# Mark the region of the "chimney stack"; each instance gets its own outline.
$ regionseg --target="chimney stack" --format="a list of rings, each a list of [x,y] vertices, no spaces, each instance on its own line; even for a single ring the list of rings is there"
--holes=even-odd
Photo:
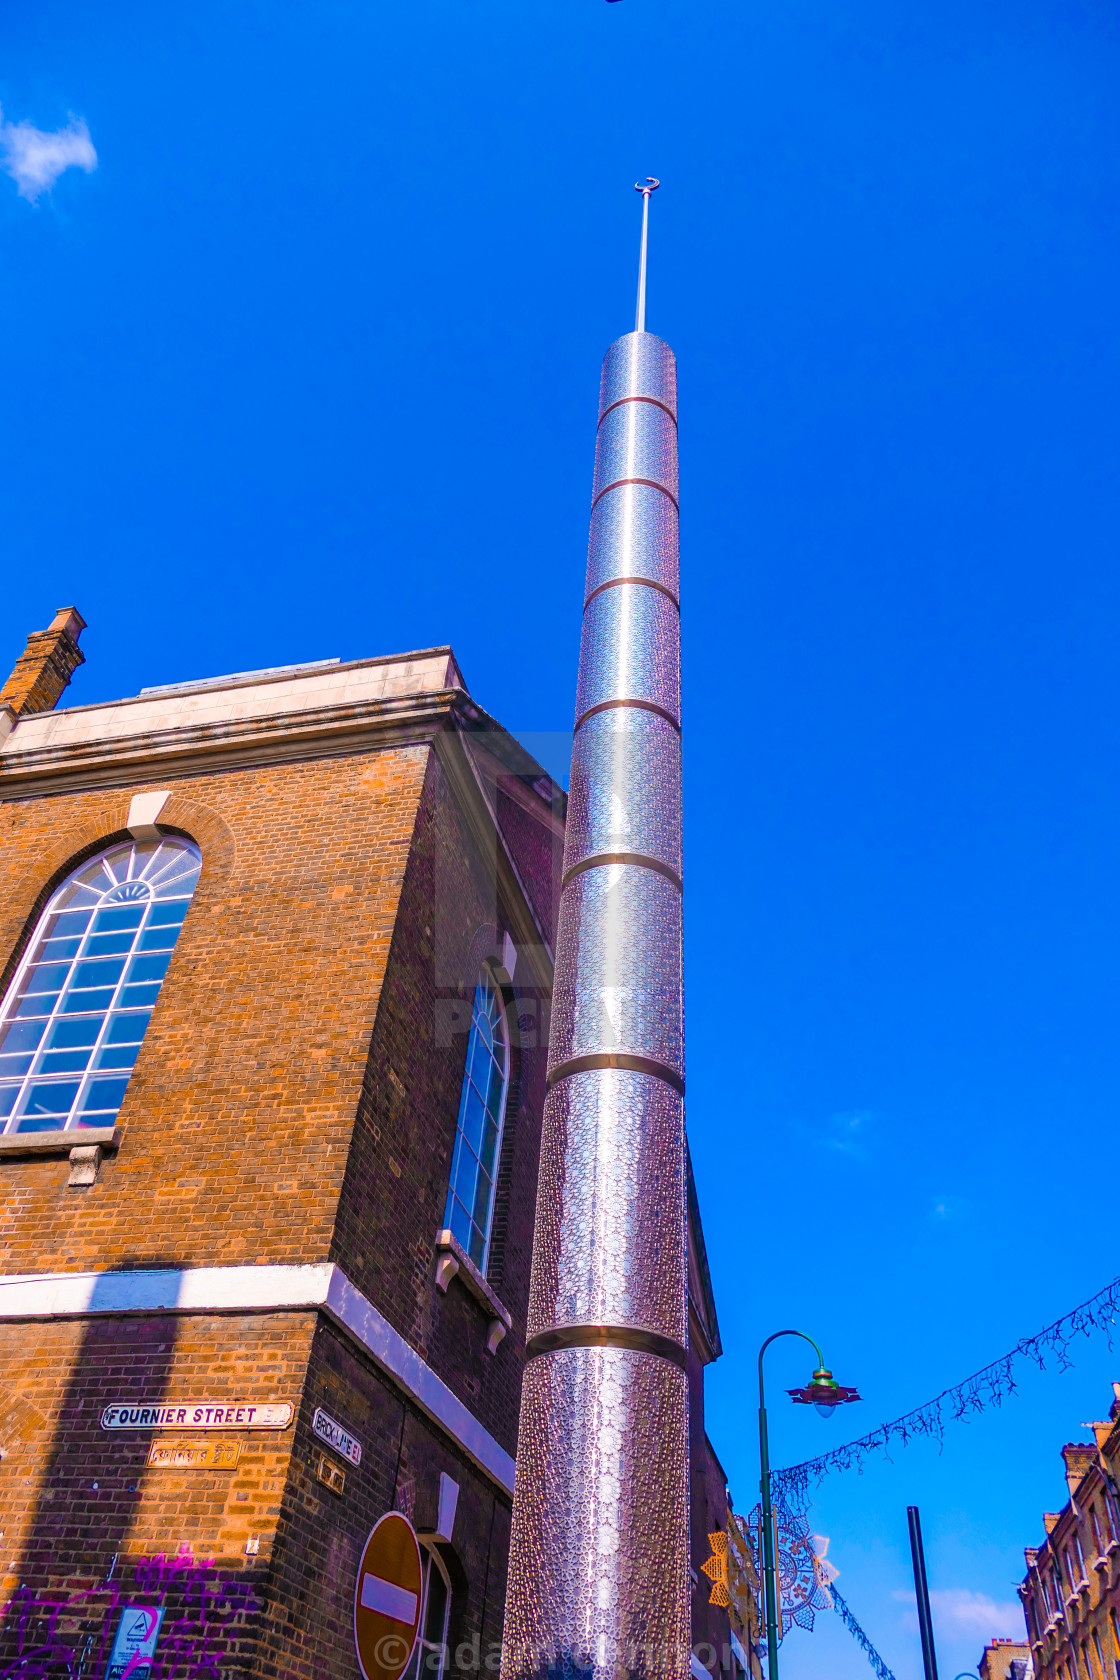
[[[65,607],[59,610],[48,629],[30,634],[25,649],[0,692],[0,711],[7,707],[13,722],[26,715],[54,709],[69,683],[74,672],[86,659],[78,646],[78,638],[86,623],[75,607]]]

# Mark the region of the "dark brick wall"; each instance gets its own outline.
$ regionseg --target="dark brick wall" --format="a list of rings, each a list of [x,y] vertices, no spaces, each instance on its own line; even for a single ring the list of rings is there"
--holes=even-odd
[[[508,1546],[508,1501],[331,1324],[321,1323],[315,1337],[276,1542],[273,1573],[266,1588],[270,1610],[257,1673],[285,1680],[359,1680],[353,1644],[353,1603],[357,1568],[369,1529],[388,1509],[404,1509],[420,1533],[434,1530],[441,1471],[459,1483],[459,1497],[451,1545],[439,1547],[453,1584],[449,1673],[454,1673],[457,1647],[500,1637],[501,1601],[487,1583],[505,1578],[491,1557],[496,1544]],[[315,1479],[314,1460],[321,1447],[310,1427],[317,1405],[350,1430],[363,1446],[361,1466],[342,1463],[347,1481],[340,1496]]]
[[[692,1593],[692,1647],[712,1673],[730,1672],[730,1627],[727,1609],[710,1604],[711,1582],[701,1567],[711,1554],[708,1535],[727,1528],[728,1505],[726,1477],[706,1435],[704,1419],[704,1367],[693,1344],[688,1353],[690,1497],[690,1560],[695,1582]]]
[[[552,941],[557,921],[564,844],[562,830],[558,833],[552,825],[531,816],[525,808],[526,795],[521,787],[513,788],[509,777],[497,783],[496,802],[498,821],[542,927]]]
[[[486,1351],[489,1315],[457,1278],[444,1295],[434,1286],[435,1238],[443,1222],[478,959],[500,951],[508,920],[497,893],[492,860],[480,855],[453,800],[438,759],[432,755],[419,805],[331,1254],[511,1454],[515,1450],[535,1206],[546,1053],[537,1031],[540,999],[533,990],[517,984],[506,993],[514,1050],[495,1219],[500,1264],[490,1277],[515,1326],[493,1356]]]

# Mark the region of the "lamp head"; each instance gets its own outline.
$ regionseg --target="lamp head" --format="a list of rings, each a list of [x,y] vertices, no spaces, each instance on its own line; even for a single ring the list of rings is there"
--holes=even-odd
[[[840,1405],[860,1400],[858,1393],[854,1388],[846,1388],[835,1381],[830,1370],[822,1366],[812,1373],[811,1381],[805,1387],[787,1391],[795,1403],[813,1405],[819,1415],[826,1418],[831,1417]]]

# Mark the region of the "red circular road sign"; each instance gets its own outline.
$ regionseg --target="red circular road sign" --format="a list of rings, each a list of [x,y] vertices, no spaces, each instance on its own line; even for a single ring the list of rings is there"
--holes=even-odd
[[[419,1630],[422,1590],[422,1573],[419,1543],[409,1520],[397,1511],[382,1516],[369,1535],[359,1564],[355,1589],[354,1618],[355,1647],[364,1680],[400,1680],[413,1652]]]

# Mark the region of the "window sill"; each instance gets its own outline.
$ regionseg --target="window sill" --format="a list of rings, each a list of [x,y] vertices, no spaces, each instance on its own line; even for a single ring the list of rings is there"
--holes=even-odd
[[[0,1135],[0,1156],[52,1154],[68,1154],[75,1147],[100,1145],[102,1149],[111,1150],[119,1146],[119,1127],[104,1127],[17,1133]]]
[[[511,1316],[450,1229],[443,1229],[437,1235],[435,1246],[438,1256],[436,1274],[437,1287],[445,1293],[452,1279],[458,1274],[463,1284],[490,1316],[487,1350],[493,1354],[512,1326]]]
[[[69,1155],[70,1173],[67,1187],[83,1188],[95,1183],[104,1154],[117,1150],[120,1143],[120,1130],[116,1127],[102,1127],[5,1134],[0,1135],[0,1158],[28,1158]]]

